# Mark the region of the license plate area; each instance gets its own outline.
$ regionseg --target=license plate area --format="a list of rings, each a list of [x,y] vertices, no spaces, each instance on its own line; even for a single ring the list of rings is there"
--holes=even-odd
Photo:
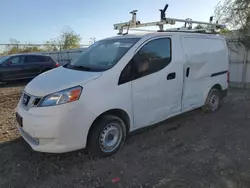
[[[17,112],[16,114],[16,120],[20,127],[23,127],[23,119]]]

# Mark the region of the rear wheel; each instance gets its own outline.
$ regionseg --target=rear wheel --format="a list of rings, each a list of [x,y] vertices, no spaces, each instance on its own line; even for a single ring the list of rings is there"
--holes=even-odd
[[[104,115],[92,126],[94,126],[91,130],[89,137],[88,144],[88,149],[90,153],[94,156],[105,157],[110,156],[116,153],[124,144],[126,137],[126,126],[123,120],[116,116],[110,115]]]
[[[212,88],[209,93],[206,100],[205,104],[202,109],[203,109],[204,112],[213,112],[217,111],[220,105],[220,99],[221,99],[220,95],[220,91],[218,89]]]

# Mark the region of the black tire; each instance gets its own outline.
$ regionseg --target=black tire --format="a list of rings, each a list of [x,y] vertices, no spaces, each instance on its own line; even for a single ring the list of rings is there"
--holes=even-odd
[[[125,142],[127,134],[126,127],[126,126],[123,120],[116,116],[112,115],[103,115],[93,126],[91,129],[88,141],[88,145],[87,147],[88,151],[92,156],[97,157],[106,157],[111,156],[118,152],[123,146]],[[115,143],[113,147],[108,148],[107,144],[110,140],[111,144],[113,140],[114,144]],[[117,142],[115,142],[115,141],[117,137]],[[107,149],[105,151],[105,145]]]
[[[202,108],[203,111],[206,112],[214,112],[218,110],[220,106],[221,98],[221,93],[218,89],[214,88],[212,88],[209,93],[206,100],[205,104]]]

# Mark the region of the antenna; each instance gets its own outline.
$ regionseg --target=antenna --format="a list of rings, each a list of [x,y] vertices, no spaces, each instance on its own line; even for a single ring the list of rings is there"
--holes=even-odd
[[[114,30],[119,30],[118,35],[124,35],[128,34],[129,29],[133,29],[143,27],[155,26],[159,27],[159,28],[158,32],[171,31],[175,31],[173,30],[180,31],[189,31],[203,33],[216,33],[216,30],[222,29],[226,28],[226,26],[218,23],[218,21],[215,22],[217,23],[213,23],[213,16],[209,17],[209,22],[195,21],[190,18],[184,19],[170,18],[166,17],[166,11],[170,5],[166,4],[164,8],[159,10],[160,12],[160,21],[152,22],[142,23],[136,19],[137,14],[138,10],[134,10],[130,12],[132,15],[132,19],[128,22],[113,24]],[[184,26],[180,28],[170,29],[164,30],[164,25],[174,25],[178,22],[184,23]],[[205,29],[193,29],[193,24],[206,25],[207,25]],[[126,33],[122,33],[124,29],[128,29]]]

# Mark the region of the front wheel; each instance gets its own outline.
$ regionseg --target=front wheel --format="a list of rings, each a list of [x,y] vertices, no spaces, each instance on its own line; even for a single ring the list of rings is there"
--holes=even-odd
[[[93,126],[94,126],[91,130],[88,142],[88,149],[91,154],[95,156],[102,157],[106,157],[110,156],[114,154],[123,146],[126,139],[126,126],[123,120],[116,116],[110,115],[105,115],[98,120]]]
[[[220,99],[221,99],[220,95],[220,91],[218,89],[212,88],[209,93],[206,100],[205,104],[202,109],[205,112],[213,112],[217,111],[220,105]]]

